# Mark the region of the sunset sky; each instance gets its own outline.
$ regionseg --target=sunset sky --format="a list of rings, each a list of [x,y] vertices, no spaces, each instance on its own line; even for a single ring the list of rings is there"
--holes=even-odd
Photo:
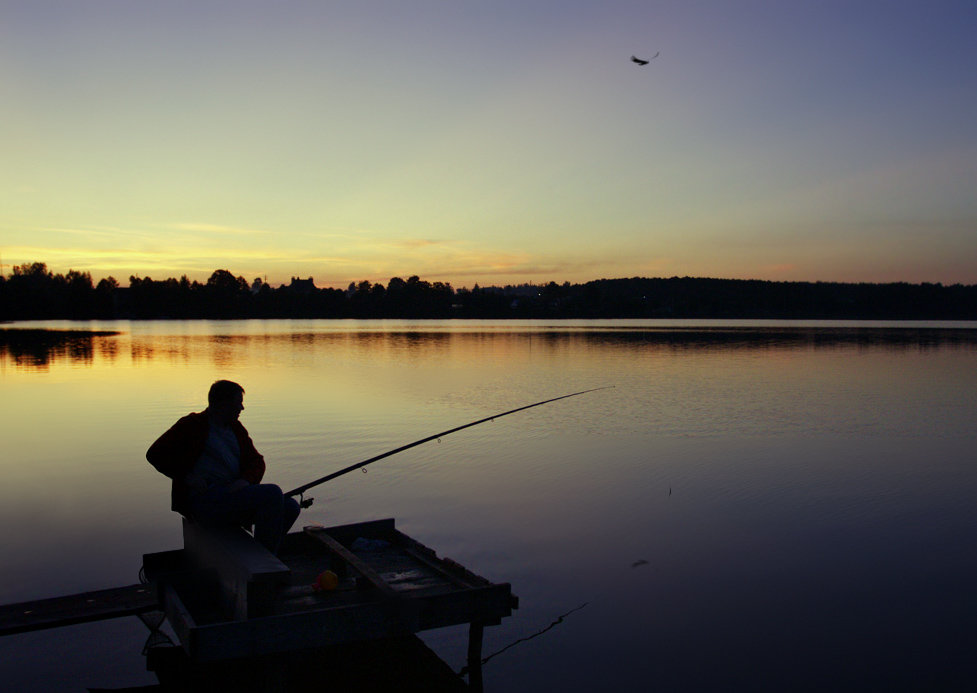
[[[463,286],[641,276],[689,276],[795,280],[977,283],[977,3],[972,0],[662,0],[358,0],[349,2],[224,0],[0,0],[0,257],[6,275],[13,265],[39,260],[57,273],[75,269],[101,276],[206,279],[215,268],[276,283],[312,275],[319,287],[411,276]],[[661,53],[645,67],[629,60]]]

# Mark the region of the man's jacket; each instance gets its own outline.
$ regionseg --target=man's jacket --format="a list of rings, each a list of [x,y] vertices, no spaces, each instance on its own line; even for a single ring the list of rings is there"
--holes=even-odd
[[[153,443],[146,454],[147,460],[160,472],[172,479],[172,510],[187,515],[189,502],[189,488],[185,482],[185,477],[192,469],[204,450],[209,432],[209,418],[206,412],[198,412],[182,417]],[[264,458],[256,449],[245,427],[237,420],[230,424],[239,444],[240,454],[240,477],[254,484],[260,483],[265,471]]]

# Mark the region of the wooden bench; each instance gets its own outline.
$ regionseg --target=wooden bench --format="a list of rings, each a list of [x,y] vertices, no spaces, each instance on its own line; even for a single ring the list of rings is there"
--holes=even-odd
[[[212,570],[217,578],[222,609],[230,620],[242,621],[251,618],[268,615],[272,612],[282,587],[288,583],[290,576],[290,569],[242,528],[229,526],[219,527],[203,525],[183,519],[184,548],[189,563],[203,570]]]

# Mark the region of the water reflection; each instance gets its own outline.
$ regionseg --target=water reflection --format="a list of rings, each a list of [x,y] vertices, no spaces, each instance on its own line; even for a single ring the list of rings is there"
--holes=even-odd
[[[491,345],[494,349],[506,344],[520,348],[542,346],[552,350],[574,348],[583,344],[595,346],[656,347],[680,351],[763,349],[828,349],[843,347],[921,351],[951,347],[969,347],[977,344],[977,329],[960,327],[894,327],[780,326],[772,325],[703,327],[643,325],[613,326],[584,331],[577,326],[523,325],[521,329],[499,331],[490,325],[480,330],[452,332],[435,329],[419,321],[377,331],[352,329],[296,332],[257,332],[253,323],[244,334],[196,334],[190,329],[181,334],[154,334],[154,330],[135,330],[128,334],[119,331],[66,329],[0,329],[0,364],[12,363],[18,369],[45,370],[58,361],[83,366],[95,366],[96,357],[110,364],[127,356],[134,364],[157,360],[185,364],[204,357],[221,367],[232,367],[242,350],[264,349],[279,350],[285,343],[307,353],[338,342],[382,353],[399,353],[444,351],[455,345],[466,350],[474,344]],[[263,321],[249,321],[260,326]]]
[[[9,360],[15,367],[31,370],[46,370],[53,361],[66,360],[74,364],[92,365],[96,350],[106,360],[115,360],[118,355],[117,345],[110,339],[119,333],[107,331],[21,329],[0,329],[0,364],[6,364]]]
[[[664,345],[679,349],[701,349],[706,348],[729,349],[774,347],[813,348],[833,348],[841,346],[854,346],[893,349],[930,349],[948,346],[977,344],[977,330],[954,328],[888,328],[776,327],[681,328],[651,329],[628,332],[588,333],[587,340],[607,343]]]

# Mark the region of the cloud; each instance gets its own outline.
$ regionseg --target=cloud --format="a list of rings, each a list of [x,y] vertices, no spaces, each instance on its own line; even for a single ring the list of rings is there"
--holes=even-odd
[[[455,243],[451,241],[424,239],[406,239],[398,241],[394,241],[394,245],[400,245],[403,247],[412,249],[417,248],[444,247]]]
[[[135,238],[156,238],[157,233],[111,226],[86,225],[79,227],[48,227],[38,228],[37,231],[48,233],[64,234],[72,236],[80,236],[87,241],[108,240],[114,243],[129,242]]]
[[[268,231],[200,222],[180,222],[178,223],[160,224],[161,227],[187,231],[235,235],[258,235],[270,233]]]

